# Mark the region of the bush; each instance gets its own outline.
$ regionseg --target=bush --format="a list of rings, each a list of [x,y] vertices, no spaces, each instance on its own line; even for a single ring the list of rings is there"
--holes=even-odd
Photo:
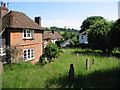
[[[52,43],[48,45],[45,49],[45,56],[48,58],[52,59],[53,58],[57,58],[60,54],[59,55],[60,50],[58,46],[56,44]]]
[[[44,53],[40,58],[40,62],[44,65],[49,63],[53,61],[54,61],[54,59],[58,57],[59,55],[60,57],[60,52],[62,52],[56,44],[52,43],[51,43],[44,49]]]

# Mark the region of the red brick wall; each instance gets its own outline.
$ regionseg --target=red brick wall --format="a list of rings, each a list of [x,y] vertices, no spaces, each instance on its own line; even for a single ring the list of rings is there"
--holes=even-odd
[[[23,32],[22,31],[12,30],[11,30],[9,34],[10,34],[10,46],[17,46],[23,50],[26,49],[34,48],[34,60],[31,60],[32,63],[39,61],[39,59],[43,52],[43,39],[42,36],[43,38],[42,34],[43,36],[42,31],[33,31],[35,32],[34,35],[34,39],[32,40],[24,40],[23,37]]]

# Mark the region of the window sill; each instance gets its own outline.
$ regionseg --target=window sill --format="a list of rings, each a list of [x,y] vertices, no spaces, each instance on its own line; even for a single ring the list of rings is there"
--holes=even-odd
[[[34,38],[25,38],[22,40],[34,40]]]
[[[26,60],[22,60],[25,61],[31,61],[35,59],[33,58]]]
[[[0,56],[5,56],[7,54],[0,54]]]

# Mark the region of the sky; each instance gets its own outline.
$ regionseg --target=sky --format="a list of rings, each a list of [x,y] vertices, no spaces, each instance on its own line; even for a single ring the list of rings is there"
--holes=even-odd
[[[114,1],[116,0],[97,0],[97,2],[94,0],[88,2],[88,0],[84,0],[84,3],[83,0],[80,1],[76,0],[66,0],[62,1],[58,0],[50,0],[52,1],[46,0],[39,0],[40,1],[34,0],[16,0],[18,1],[12,0],[5,0],[10,2],[9,6],[9,10],[12,10],[22,12],[24,13],[32,19],[34,20],[34,17],[39,16],[42,18],[42,23],[41,23],[43,27],[52,27],[52,26],[72,28],[80,30],[80,26],[81,26],[83,21],[88,17],[93,16],[102,16],[106,19],[110,21],[113,20],[113,21],[118,19],[118,0]]]

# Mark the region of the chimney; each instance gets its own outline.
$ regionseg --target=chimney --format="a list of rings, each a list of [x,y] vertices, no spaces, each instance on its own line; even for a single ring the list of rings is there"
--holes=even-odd
[[[55,30],[52,30],[53,35],[55,32]]]
[[[8,9],[9,8],[7,8],[5,3],[1,3],[0,10],[0,17],[3,17],[6,13],[7,15]]]
[[[41,17],[35,17],[35,22],[41,26]]]

